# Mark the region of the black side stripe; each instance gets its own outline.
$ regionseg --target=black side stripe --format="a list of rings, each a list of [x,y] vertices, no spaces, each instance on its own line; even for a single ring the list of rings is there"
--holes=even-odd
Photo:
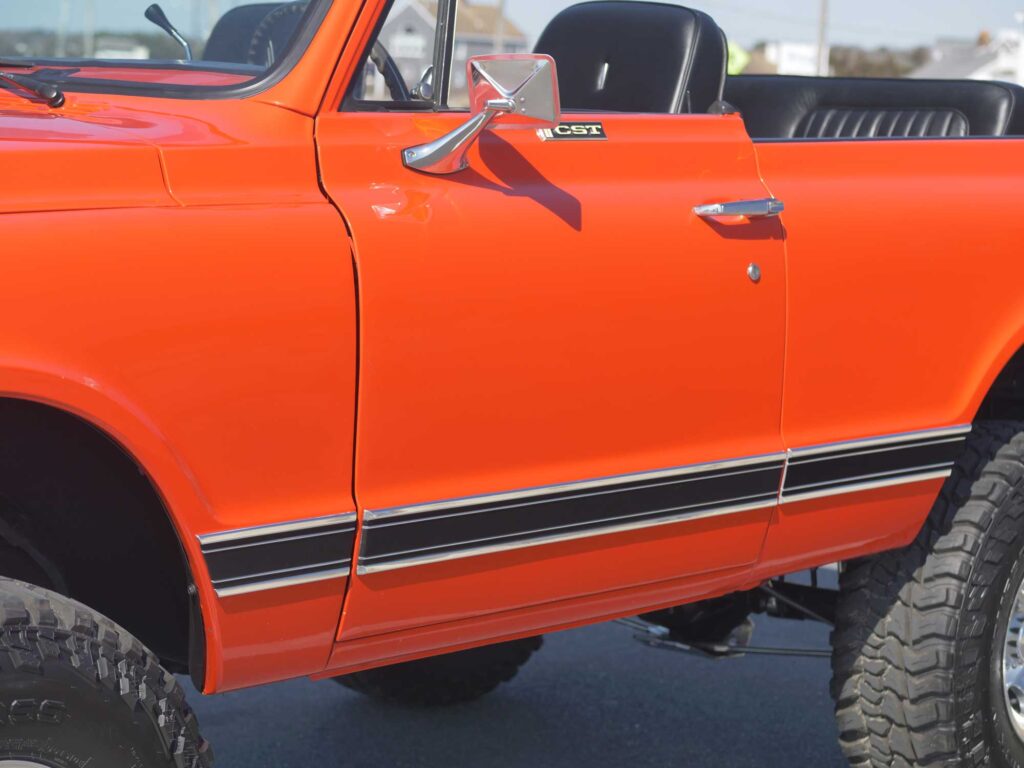
[[[635,528],[665,524],[712,515],[773,506],[777,499],[785,455],[781,455],[695,469],[611,479],[598,484],[561,490],[556,487],[542,493],[505,494],[483,499],[428,505],[424,512],[415,507],[373,513],[366,515],[359,561],[360,574],[467,556],[566,539],[598,535],[626,527]]]
[[[365,513],[357,573],[367,574],[632,529],[766,508],[773,505],[949,476],[971,428],[964,426],[793,450],[785,454],[599,480]]]
[[[779,504],[947,477],[964,446],[971,427],[965,426],[792,450],[778,454],[452,500],[365,513],[358,566],[360,575],[624,531],[771,508]],[[221,597],[349,576],[356,533],[355,512],[331,517],[207,535],[198,538],[216,590]]]
[[[970,428],[963,427],[907,436],[903,439],[885,439],[878,441],[868,441],[792,451],[787,466],[781,501],[786,502],[828,496],[866,488],[914,482],[921,479],[945,477],[950,474],[956,460],[963,450]]]
[[[346,576],[350,572],[356,531],[356,515],[352,513],[322,519],[233,531],[200,537],[200,543],[214,587],[221,597]]]

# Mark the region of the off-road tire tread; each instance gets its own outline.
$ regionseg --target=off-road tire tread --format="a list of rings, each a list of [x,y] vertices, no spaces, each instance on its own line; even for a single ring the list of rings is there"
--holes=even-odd
[[[452,706],[476,701],[514,678],[522,667],[542,646],[543,636],[538,636],[500,644],[479,650],[489,652],[490,658],[486,664],[474,663],[463,666],[457,675],[441,676],[425,672],[418,662],[362,671],[333,679],[345,687],[382,702],[413,708],[432,708]]]
[[[124,629],[80,603],[43,588],[0,577],[0,673],[15,672],[42,675],[48,665],[64,665],[90,683],[115,692],[134,717],[146,717],[160,736],[169,756],[168,763],[176,768],[212,768],[213,751],[199,733],[198,722],[174,676],[162,668],[157,657]]]
[[[982,608],[983,599],[1001,564],[1019,556],[1024,519],[1024,422],[993,422],[976,425],[963,453],[919,535],[909,547],[849,563],[840,578],[840,594],[833,645],[831,692],[834,698],[842,751],[854,768],[976,767],[990,764],[989,745],[985,739],[980,690],[969,682],[977,679],[979,663],[991,638],[990,617]]]

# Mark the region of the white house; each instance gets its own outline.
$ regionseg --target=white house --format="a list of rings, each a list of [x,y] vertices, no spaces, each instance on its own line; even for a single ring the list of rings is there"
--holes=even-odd
[[[976,40],[940,40],[932,49],[930,62],[910,74],[911,78],[928,79],[952,79],[999,80],[1024,84],[1024,51],[1021,47],[1021,33],[1016,30],[1003,30],[993,36],[984,33]]]
[[[773,66],[775,74],[784,75],[814,76],[818,74],[819,60],[819,49],[817,44],[813,43],[791,42],[773,42],[765,44],[763,52],[764,58],[769,65]],[[827,61],[828,52],[824,53]]]

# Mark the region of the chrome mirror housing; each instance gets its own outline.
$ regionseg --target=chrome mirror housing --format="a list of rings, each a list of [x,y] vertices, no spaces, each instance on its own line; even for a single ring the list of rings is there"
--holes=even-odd
[[[560,107],[555,62],[550,56],[531,54],[504,54],[472,57],[467,64],[472,116],[468,122],[446,135],[432,142],[403,150],[403,161],[407,167],[426,173],[442,175],[459,172],[468,167],[467,152],[483,131],[490,127],[532,129],[554,128],[560,121]]]
[[[425,71],[416,86],[412,89],[411,94],[415,99],[425,101],[432,101],[434,94],[433,82],[434,68],[432,64]]]

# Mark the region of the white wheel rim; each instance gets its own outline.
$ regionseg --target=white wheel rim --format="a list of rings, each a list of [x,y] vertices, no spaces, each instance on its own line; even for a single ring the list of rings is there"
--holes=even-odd
[[[31,761],[21,760],[0,760],[0,768],[49,768],[43,764]]]
[[[1005,702],[1009,720],[1018,738],[1024,742],[1024,584],[1018,592],[1005,635],[1002,653],[1002,678]]]

